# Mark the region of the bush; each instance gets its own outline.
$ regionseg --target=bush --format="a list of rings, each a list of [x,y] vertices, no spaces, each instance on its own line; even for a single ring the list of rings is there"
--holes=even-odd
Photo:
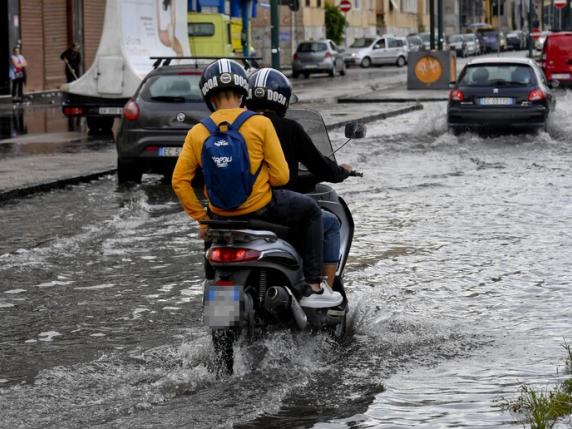
[[[342,12],[335,6],[330,4],[325,4],[325,15],[326,37],[332,40],[337,44],[341,44],[344,38],[344,33],[347,22]]]

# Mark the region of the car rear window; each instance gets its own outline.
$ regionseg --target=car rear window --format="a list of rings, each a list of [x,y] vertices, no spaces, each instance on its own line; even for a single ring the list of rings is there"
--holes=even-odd
[[[327,46],[326,43],[314,42],[305,42],[300,44],[298,48],[298,52],[303,52],[307,53],[312,52],[322,52],[327,50]]]
[[[145,101],[170,102],[202,102],[202,96],[199,87],[200,76],[192,74],[172,74],[153,76],[147,80],[139,94]]]
[[[466,67],[462,73],[459,80],[459,85],[464,86],[476,87],[483,86],[493,86],[497,87],[508,86],[533,86],[537,85],[536,77],[532,68],[526,65],[512,64],[490,64],[485,65],[475,65]]]
[[[368,47],[373,43],[374,39],[372,38],[357,38],[350,46],[350,48],[361,48]]]
[[[450,37],[450,42],[462,42],[464,39],[462,35],[454,35]]]

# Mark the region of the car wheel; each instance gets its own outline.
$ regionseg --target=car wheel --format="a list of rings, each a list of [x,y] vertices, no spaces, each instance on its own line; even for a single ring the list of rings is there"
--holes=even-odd
[[[366,58],[363,58],[360,64],[361,67],[364,68],[369,68],[371,65],[371,59],[368,57],[364,57]]]
[[[331,70],[328,71],[329,78],[330,77],[334,77],[335,75],[336,68],[336,64],[334,63],[332,66]]]
[[[142,170],[133,163],[126,162],[118,158],[117,163],[117,180],[118,184],[123,184],[131,182],[136,183],[141,183],[142,177]]]
[[[401,56],[400,55],[397,59],[396,64],[398,67],[402,67],[405,66],[406,62],[406,61],[405,57]]]

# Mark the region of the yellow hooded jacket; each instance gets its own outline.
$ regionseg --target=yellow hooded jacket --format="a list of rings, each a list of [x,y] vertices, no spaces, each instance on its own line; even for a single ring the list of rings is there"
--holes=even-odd
[[[255,174],[262,161],[267,166],[261,170],[253,187],[252,193],[248,198],[238,209],[231,211],[222,210],[209,204],[210,211],[221,216],[236,216],[245,215],[256,211],[264,207],[271,201],[272,195],[271,187],[286,185],[289,179],[289,169],[276,132],[270,120],[262,115],[257,115],[247,120],[239,130],[245,141],[249,153],[251,173]],[[202,161],[201,153],[204,142],[210,135],[206,127],[201,124],[196,124],[188,133],[172,177],[172,186],[180,201],[185,212],[197,221],[208,220],[206,208],[201,204],[192,187],[191,183]],[[217,125],[224,121],[232,123],[244,109],[240,108],[218,110],[210,116]]]

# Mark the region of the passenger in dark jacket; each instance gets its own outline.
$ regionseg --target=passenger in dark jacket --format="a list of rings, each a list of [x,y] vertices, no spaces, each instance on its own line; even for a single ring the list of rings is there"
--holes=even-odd
[[[320,152],[304,129],[298,122],[284,117],[287,110],[292,92],[290,83],[286,76],[276,69],[264,68],[254,73],[249,77],[250,91],[246,104],[249,109],[261,112],[271,120],[276,130],[290,170],[290,178],[285,188],[300,192],[306,192],[310,190],[307,183],[300,177],[298,168],[300,162],[311,172],[314,177],[311,184],[324,181],[335,183],[341,182],[347,178],[352,170],[351,166],[347,164],[338,164]],[[332,288],[340,257],[340,221],[332,212],[322,210],[322,218],[324,234],[323,273],[327,278],[328,283]]]

